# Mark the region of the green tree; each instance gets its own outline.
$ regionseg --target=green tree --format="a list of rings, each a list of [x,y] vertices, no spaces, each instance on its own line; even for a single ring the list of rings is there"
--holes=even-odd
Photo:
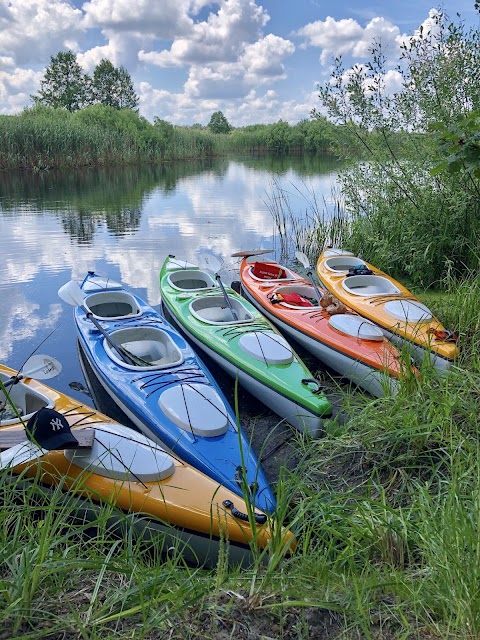
[[[46,69],[39,93],[31,96],[35,104],[57,108],[64,108],[71,112],[78,110],[89,103],[91,79],[88,75],[84,74],[72,51],[61,51],[55,56],[51,56],[49,65]]]
[[[139,99],[134,90],[130,76],[124,67],[116,68],[108,59],[103,59],[95,68],[92,83],[92,102],[98,103],[118,109],[127,108],[136,111],[138,106]]]
[[[207,126],[214,133],[228,133],[232,130],[232,126],[229,123],[227,119],[221,111],[217,111],[213,113]]]
[[[423,286],[441,282],[449,268],[459,275],[466,269],[478,269],[478,238],[480,234],[480,177],[478,171],[478,114],[480,107],[480,28],[468,28],[462,20],[457,25],[440,12],[432,17],[433,27],[429,30],[421,30],[402,45],[402,56],[398,70],[403,84],[396,93],[390,93],[386,82],[388,65],[380,43],[373,43],[369,62],[346,71],[340,58],[336,62],[331,80],[320,88],[320,96],[331,120],[341,126],[337,129],[341,155],[358,158],[340,178],[349,218],[348,248],[363,255],[366,260],[389,272],[407,276]],[[359,156],[368,161],[358,163]]]

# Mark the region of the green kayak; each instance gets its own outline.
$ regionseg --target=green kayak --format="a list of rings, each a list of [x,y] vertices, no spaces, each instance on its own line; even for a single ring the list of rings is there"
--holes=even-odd
[[[304,363],[274,326],[252,305],[229,287],[224,287],[226,297],[222,291],[223,284],[206,270],[169,256],[163,264],[160,275],[160,288],[163,308],[184,332],[190,340],[207,354],[231,376],[238,379],[240,384],[283,419],[299,430],[316,437],[323,434],[323,419],[332,415],[332,406]]]

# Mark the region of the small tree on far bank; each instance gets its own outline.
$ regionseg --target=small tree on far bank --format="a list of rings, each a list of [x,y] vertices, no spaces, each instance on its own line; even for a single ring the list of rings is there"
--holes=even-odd
[[[93,103],[98,103],[118,109],[127,108],[137,111],[139,99],[134,90],[130,76],[124,67],[117,68],[107,59],[103,59],[95,68],[92,83],[92,99]]]
[[[232,126],[229,123],[227,119],[221,111],[218,111],[213,113],[207,126],[214,133],[228,133],[232,130]]]
[[[61,51],[55,56],[51,56],[49,65],[46,69],[38,95],[32,95],[31,97],[35,104],[56,108],[64,108],[71,112],[75,111],[89,104],[90,96],[91,79],[88,75],[84,74],[72,51]]]

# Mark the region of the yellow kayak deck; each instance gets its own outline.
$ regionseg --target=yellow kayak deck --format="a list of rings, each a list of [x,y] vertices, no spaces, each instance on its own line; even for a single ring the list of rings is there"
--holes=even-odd
[[[250,523],[234,516],[230,508],[223,505],[228,499],[239,512],[247,514],[248,510],[244,500],[213,480],[181,460],[170,455],[173,464],[171,474],[163,479],[152,481],[136,480],[128,470],[124,478],[113,478],[75,464],[66,451],[53,450],[46,453],[39,458],[13,467],[13,473],[34,477],[39,475],[42,483],[53,486],[60,484],[72,494],[87,497],[95,502],[111,504],[124,512],[140,514],[178,528],[196,532],[201,535],[224,539],[245,545],[253,541],[259,548],[266,548],[271,538],[273,517],[263,524]],[[18,406],[24,421],[16,418],[0,421],[1,432],[16,431],[27,422],[30,408],[39,409],[39,402],[48,403],[50,407],[64,415],[72,429],[73,434],[80,429],[94,429],[99,441],[110,428],[121,430],[122,438],[132,439],[132,447],[136,446],[136,437],[150,443],[144,436],[115,422],[107,416],[33,379],[26,378],[14,386],[22,385],[27,406]],[[17,372],[0,364],[0,379],[3,383]],[[285,529],[285,546],[293,548],[295,539],[292,533]],[[5,395],[0,386],[0,400],[5,400]],[[152,442],[151,446],[158,450],[158,446]],[[262,515],[260,511],[254,510],[257,515]],[[9,395],[14,396],[10,386]]]
[[[352,254],[339,249],[327,248],[319,257],[316,268],[318,277],[327,289],[344,304],[388,331],[395,336],[419,346],[423,349],[437,354],[448,360],[454,360],[459,354],[459,349],[456,343],[451,341],[451,334],[424,304],[403,285],[379,269]],[[351,270],[360,265],[364,265],[371,273],[356,274]]]

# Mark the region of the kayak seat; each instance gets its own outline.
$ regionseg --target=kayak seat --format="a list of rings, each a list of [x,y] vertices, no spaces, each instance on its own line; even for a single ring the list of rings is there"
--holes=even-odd
[[[192,301],[189,306],[190,311],[194,317],[203,322],[214,325],[237,324],[247,323],[254,320],[253,314],[245,307],[241,301],[236,298],[230,297],[230,301],[238,319],[235,319],[223,296],[205,296]]]
[[[248,268],[248,273],[253,280],[267,282],[285,280],[283,281],[295,280],[296,278],[288,269],[276,263],[261,262],[257,261]]]
[[[402,293],[390,280],[381,276],[373,275],[360,275],[358,276],[350,276],[345,278],[342,283],[343,288],[349,293],[360,296],[379,295],[394,295]]]
[[[136,365],[125,362],[108,342],[104,340],[104,347],[106,352],[111,359],[122,366],[131,369],[145,370],[150,369],[160,369],[180,365],[183,361],[183,354],[166,331],[151,327],[132,327],[112,332],[110,336],[115,343],[125,349],[127,352],[141,361]]]
[[[207,273],[198,269],[183,269],[169,274],[167,279],[170,285],[175,289],[182,291],[196,291],[214,288],[217,284],[210,274]]]
[[[85,300],[85,306],[97,319],[106,320],[113,320],[136,317],[141,315],[141,311],[135,299],[130,293],[123,291],[106,291],[88,295]]]
[[[278,303],[288,308],[300,309],[304,309],[307,307],[314,307],[319,304],[319,300],[314,288],[310,285],[294,285],[282,286],[275,289],[272,296],[279,295],[281,298]],[[295,300],[295,296],[291,294],[295,294],[301,298],[299,299]]]
[[[261,279],[282,279],[288,277],[285,269],[279,265],[265,262],[255,262],[251,270],[252,274]]]
[[[326,259],[324,264],[327,270],[335,272],[346,272],[364,262],[361,259],[352,255],[342,255],[340,256],[334,256]]]

